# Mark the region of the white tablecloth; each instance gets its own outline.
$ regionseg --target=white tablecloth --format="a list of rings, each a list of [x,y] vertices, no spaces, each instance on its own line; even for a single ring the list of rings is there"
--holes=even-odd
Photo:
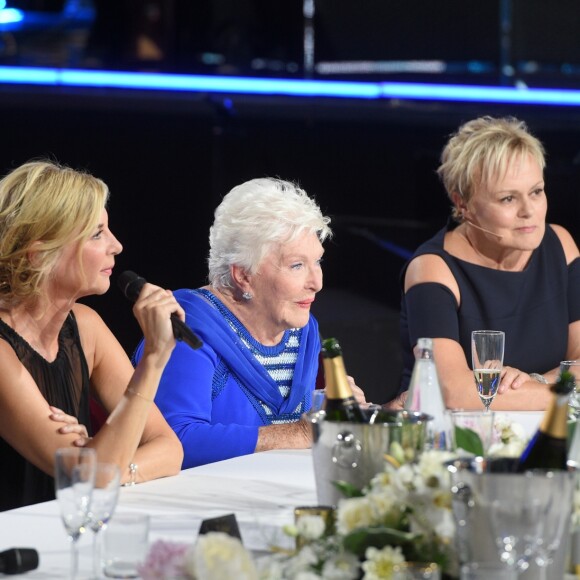
[[[259,453],[183,471],[179,475],[121,489],[117,511],[129,512],[136,511],[148,513],[151,517],[150,542],[161,539],[192,543],[196,537],[202,520],[232,513],[236,515],[244,544],[250,550],[266,550],[269,544],[287,545],[291,541],[281,533],[282,525],[293,522],[293,509],[299,505],[316,505],[316,492],[310,451],[292,451],[288,450]],[[69,544],[59,515],[58,504],[54,501],[0,513],[0,551],[15,547],[28,547],[38,549],[40,556],[39,569],[19,576],[34,579],[63,579],[68,577],[70,558]],[[90,577],[92,532],[86,532],[79,541],[81,579]]]
[[[302,505],[316,505],[317,501],[311,451],[284,450],[259,453],[183,471],[179,475],[121,489],[118,512],[147,512],[151,517],[150,542],[161,539],[192,543],[196,537],[202,520],[235,513],[244,544],[249,549],[258,551],[265,550],[272,544],[289,547],[293,542],[281,533],[282,525],[293,522],[293,508]],[[29,547],[37,549],[40,555],[39,569],[20,576],[34,579],[62,579],[68,577],[70,554],[67,538],[59,515],[57,503],[53,501],[6,512],[0,512],[0,551],[15,547]],[[523,425],[529,435],[533,434],[543,414],[536,412],[496,412]],[[86,532],[79,541],[81,578],[90,578],[92,532]]]

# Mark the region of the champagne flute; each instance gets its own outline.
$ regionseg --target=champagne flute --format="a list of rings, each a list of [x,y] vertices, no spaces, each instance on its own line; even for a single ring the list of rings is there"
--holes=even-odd
[[[101,545],[99,532],[106,527],[109,520],[112,516],[116,506],[118,498],[120,486],[121,474],[120,468],[115,464],[109,463],[97,463],[96,467],[95,480],[89,512],[89,525],[93,532],[93,575],[95,579],[101,578],[101,566],[100,549]]]
[[[91,448],[70,448],[57,449],[55,457],[55,486],[56,496],[60,509],[61,515],[71,547],[70,578],[74,580],[77,576],[78,566],[78,553],[77,542],[80,536],[84,532],[87,521],[95,478],[95,473],[97,460],[96,451]]]
[[[472,332],[472,338],[471,342],[472,350],[472,366],[478,393],[486,411],[488,410],[497,392],[500,380],[503,364],[505,337],[504,331],[484,330],[477,330]]]

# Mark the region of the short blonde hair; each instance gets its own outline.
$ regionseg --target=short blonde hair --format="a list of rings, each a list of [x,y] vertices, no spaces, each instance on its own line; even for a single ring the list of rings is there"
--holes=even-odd
[[[315,233],[322,242],[331,235],[330,218],[324,216],[315,201],[302,189],[294,183],[274,178],[258,178],[246,182],[233,188],[224,198],[216,210],[214,222],[210,229],[209,280],[213,287],[220,289],[233,288],[229,266],[237,265],[252,273],[256,272],[262,260],[275,244],[286,243],[294,239],[304,232]]]
[[[484,116],[463,124],[451,137],[444,148],[441,157],[441,163],[437,171],[450,199],[453,201],[453,194],[458,194],[468,203],[477,186],[488,185],[495,179],[501,179],[505,176],[509,166],[527,155],[531,155],[543,170],[545,166],[545,151],[540,141],[530,133],[525,123],[513,117],[499,118]],[[462,221],[461,213],[454,207],[452,216],[458,221]]]
[[[43,282],[49,276],[66,244],[87,239],[92,233],[108,200],[109,190],[103,182],[87,173],[69,168],[47,160],[26,162],[0,180],[0,301],[10,306],[38,296]]]

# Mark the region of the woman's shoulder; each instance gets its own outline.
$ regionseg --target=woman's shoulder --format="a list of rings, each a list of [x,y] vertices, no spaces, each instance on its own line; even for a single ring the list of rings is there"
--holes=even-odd
[[[187,312],[188,307],[195,308],[203,307],[204,304],[209,306],[210,302],[208,296],[211,292],[205,287],[193,289],[189,288],[183,288],[173,291],[173,295],[180,304]]]
[[[566,258],[566,263],[569,264],[580,256],[580,253],[577,245],[573,237],[564,227],[556,224],[550,224],[548,225],[555,234],[560,242],[564,251]]]
[[[450,229],[449,225],[442,229],[420,246],[406,266],[404,273],[404,292],[408,291],[413,286],[424,283],[438,283],[448,287],[458,298],[459,294],[459,288],[451,267],[450,262],[453,258],[444,247],[447,243],[449,237],[454,235],[454,231]]]
[[[458,288],[456,279],[447,263],[441,255],[433,254],[421,254],[412,259],[408,264],[405,276],[404,285],[405,292],[415,285],[423,283],[437,283],[445,285],[455,292]]]
[[[78,327],[94,324],[104,324],[104,322],[100,315],[92,308],[84,304],[80,303],[75,303],[72,309],[72,312],[77,323]]]
[[[109,340],[112,333],[99,314],[92,308],[84,304],[77,303],[72,307],[72,312],[84,350],[85,354],[94,352],[95,344],[98,343],[100,338]]]

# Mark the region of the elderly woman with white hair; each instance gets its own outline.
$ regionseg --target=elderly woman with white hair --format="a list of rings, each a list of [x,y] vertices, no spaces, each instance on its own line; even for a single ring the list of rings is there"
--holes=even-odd
[[[173,292],[186,314],[186,322],[202,339],[204,346],[197,351],[178,343],[163,374],[156,398],[157,405],[182,442],[184,449],[184,468],[277,448],[308,448],[311,444],[310,427],[300,416],[310,408],[317,373],[320,344],[318,325],[309,310],[322,286],[322,244],[331,234],[328,217],[323,216],[318,206],[303,190],[291,183],[277,179],[263,178],[249,181],[233,188],[224,198],[215,213],[215,221],[210,230],[209,285],[198,289],[184,289]],[[359,399],[365,400],[361,390],[355,387]],[[141,345],[136,351],[136,359],[141,355]]]

